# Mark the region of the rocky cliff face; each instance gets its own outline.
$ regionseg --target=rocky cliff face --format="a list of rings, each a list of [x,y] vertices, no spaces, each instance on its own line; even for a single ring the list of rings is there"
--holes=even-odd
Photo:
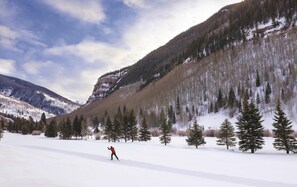
[[[126,73],[128,72],[129,68],[130,67],[126,67],[126,68],[106,74],[100,77],[94,87],[92,94],[89,98],[87,102],[88,103],[94,100],[98,99],[102,99],[108,96],[114,89],[117,85],[117,84]]]

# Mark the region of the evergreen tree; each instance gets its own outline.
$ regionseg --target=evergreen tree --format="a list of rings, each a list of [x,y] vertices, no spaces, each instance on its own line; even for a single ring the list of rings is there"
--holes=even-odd
[[[45,113],[42,113],[41,118],[39,122],[38,126],[36,130],[40,130],[40,131],[44,132],[46,124],[48,124],[46,122],[46,118]]]
[[[112,127],[113,127],[111,134],[111,140],[114,142],[118,141],[120,139],[121,135],[121,125],[119,120],[119,116],[117,114],[114,116],[113,123]]]
[[[261,85],[261,83],[258,71],[257,69],[256,82],[256,87],[260,87]]]
[[[78,119],[78,115],[76,115],[73,121],[73,125],[72,123],[73,129],[73,134],[76,138],[77,140],[78,136],[81,136],[81,122],[79,118]]]
[[[224,97],[222,93],[221,88],[219,88],[219,90],[217,102],[218,106],[217,104],[219,110],[221,108],[224,106],[223,96]]]
[[[33,132],[35,125],[35,123],[32,117],[30,115],[29,117],[28,124],[29,122],[28,126],[29,130],[29,134],[31,134]]]
[[[142,118],[142,121],[139,132],[140,133],[139,136],[139,141],[147,141],[151,140],[151,134],[148,127],[146,120],[146,118],[144,115]]]
[[[71,139],[73,133],[72,132],[72,123],[69,117],[67,117],[66,122],[64,119],[61,121],[59,127],[60,125],[60,129],[59,138],[62,139]]]
[[[261,120],[262,116],[260,115],[259,111],[256,107],[252,101],[249,105],[248,102],[247,97],[245,97],[243,103],[243,107],[241,113],[237,118],[238,122],[236,122],[237,126],[239,130],[237,133],[238,133],[239,143],[239,149],[243,151],[246,151],[251,150],[251,153],[254,153],[256,150],[261,149],[263,144],[264,144],[263,135],[263,131],[264,129],[262,125],[263,120]]]
[[[98,129],[99,125],[99,121],[97,116],[96,116],[92,119],[92,123],[94,130],[97,126]]]
[[[187,139],[186,140],[189,146],[193,145],[197,148],[196,149],[201,145],[206,144],[205,140],[204,140],[202,128],[199,126],[198,125],[196,119],[194,123],[190,128],[189,126],[189,134]]]
[[[134,110],[131,110],[129,113],[128,122],[129,126],[128,124],[128,136],[132,141],[132,142],[137,139],[138,133],[137,121],[134,113]]]
[[[270,103],[270,95],[272,92],[271,93],[271,88],[269,82],[267,82],[267,84],[265,92],[265,100],[266,104]]]
[[[296,152],[297,148],[297,141],[292,134],[293,134],[294,130],[292,128],[291,122],[286,116],[286,115],[281,108],[281,105],[279,99],[278,101],[275,109],[274,122],[273,124],[272,124],[275,129],[273,129],[275,139],[273,145],[277,150],[284,150],[288,155],[290,152]]]
[[[179,96],[177,96],[176,107],[176,115],[180,115],[181,109],[180,104],[180,100]]]
[[[175,113],[173,109],[173,107],[171,104],[170,107],[168,109],[168,120],[169,118],[168,122],[170,125],[171,123],[171,125],[176,123]]]
[[[160,128],[160,133],[161,133],[159,138],[161,143],[164,144],[165,144],[165,147],[169,142],[170,144],[171,138],[171,126],[167,123],[165,114],[164,113],[162,109],[161,111],[159,120]]]
[[[129,121],[127,112],[125,112],[124,114],[123,112],[123,116],[122,131],[122,135],[126,143],[129,139]]]
[[[231,87],[229,93],[228,101],[228,105],[231,109],[232,108],[234,107],[236,103],[236,99],[235,94],[233,88],[234,87]]]
[[[105,132],[104,130],[105,136],[105,138],[110,142],[112,140],[113,126],[112,122],[109,116],[107,116],[105,127]]]
[[[227,149],[230,149],[228,148],[236,145],[236,140],[235,135],[234,128],[231,124],[228,119],[224,119],[226,120],[221,124],[218,136],[217,145],[226,145]]]
[[[257,93],[256,100],[257,104],[259,105],[261,102],[260,98],[259,93]]]
[[[87,136],[88,132],[88,127],[86,119],[83,115],[81,115],[79,121],[80,121],[81,129],[80,135],[81,137],[82,138],[86,136]]]
[[[53,138],[58,136],[57,129],[57,123],[55,119],[54,119],[49,123],[50,124],[46,126],[45,132],[45,136],[51,138]]]

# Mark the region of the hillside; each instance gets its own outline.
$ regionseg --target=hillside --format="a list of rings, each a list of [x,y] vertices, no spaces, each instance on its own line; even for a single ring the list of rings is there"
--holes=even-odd
[[[152,52],[133,66],[117,85],[119,89],[115,91],[105,99],[93,101],[70,115],[83,114],[90,118],[96,116],[102,118],[106,110],[112,116],[119,106],[134,109],[137,113],[141,110],[146,112],[151,127],[155,125],[157,117],[162,109],[166,111],[172,106],[177,114],[177,97],[181,106],[180,113],[178,117],[180,127],[186,125],[195,117],[201,116],[211,113],[222,113],[227,117],[234,117],[239,111],[241,100],[247,94],[251,100],[255,101],[263,114],[272,116],[276,99],[280,98],[286,111],[293,120],[297,122],[295,97],[296,93],[296,42],[297,32],[295,27],[297,18],[296,9],[296,1],[273,1],[268,0],[260,1],[249,0],[241,3],[225,7],[205,22],[198,25],[179,35],[164,46]],[[158,66],[150,63],[144,63],[145,59],[151,56],[163,62],[163,58],[156,54],[162,54],[162,50],[175,54],[183,53],[184,57],[178,61],[172,61],[179,65],[173,67],[173,69],[163,74],[159,72],[153,72],[154,78],[150,81],[136,77],[123,84],[135,69],[141,66],[144,71]],[[175,51],[169,46],[176,41],[181,41],[174,46],[183,46],[182,50]],[[241,35],[236,36],[236,28],[240,27]],[[211,30],[210,25],[215,25],[217,29]],[[202,35],[201,41],[194,36]],[[259,85],[255,84],[259,77]],[[271,92],[266,94],[269,87]],[[254,15],[247,18],[246,15]],[[210,29],[205,29],[207,25]],[[276,2],[279,6],[275,7]],[[234,15],[242,15],[237,17]]]
[[[45,88],[20,79],[3,75],[0,74],[0,93],[6,96],[11,98],[13,100],[19,100],[25,102],[34,107],[52,114],[57,115],[65,114],[71,112],[79,107],[79,104],[73,102],[49,90]]]
[[[293,26],[296,21],[297,2],[290,0],[266,0],[262,1],[256,0],[245,0],[243,2],[227,6],[223,8],[204,22],[193,27],[177,36],[163,46],[153,51],[133,65],[129,71],[121,80],[118,85],[118,88],[122,86],[131,84],[136,82],[142,80],[142,88],[154,80],[160,79],[178,65],[182,63],[189,58],[195,59],[193,58],[201,59],[208,55],[225,48],[236,45],[252,38],[263,37],[267,31],[277,27],[281,24],[281,20],[283,17],[286,21],[286,25],[282,28],[287,28]],[[272,23],[270,28],[261,28],[261,25],[268,23],[271,19]]]
[[[26,119],[29,119],[30,115],[32,117],[34,121],[39,121],[41,117],[42,113],[46,113],[44,114],[48,117],[53,117],[54,115],[49,113],[45,111],[35,107],[25,102],[15,99],[11,97],[6,96],[0,93],[0,114],[9,118],[22,117]]]

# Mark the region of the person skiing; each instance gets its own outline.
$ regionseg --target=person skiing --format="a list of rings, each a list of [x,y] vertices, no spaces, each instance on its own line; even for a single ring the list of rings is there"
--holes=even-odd
[[[113,146],[111,146],[106,148],[109,148],[107,149],[111,151],[111,160],[113,160],[113,154],[117,159],[118,161],[119,159],[116,154],[116,152]]]

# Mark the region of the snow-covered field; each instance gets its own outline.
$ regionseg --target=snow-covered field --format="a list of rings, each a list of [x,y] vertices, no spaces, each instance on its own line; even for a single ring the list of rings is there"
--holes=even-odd
[[[288,155],[283,152],[276,151],[272,146],[273,138],[265,138],[266,143],[265,148],[253,154],[239,152],[237,148],[229,150],[215,144],[216,138],[206,138],[207,144],[197,149],[193,147],[188,147],[185,141],[185,137],[172,137],[172,142],[166,146],[159,143],[159,139],[155,138],[149,142],[125,142],[110,143],[103,141],[97,141],[93,139],[83,140],[68,140],[51,139],[40,136],[13,134],[5,132],[0,144],[0,187],[7,187],[65,187],[86,186],[90,187],[97,186],[142,187],[146,186],[179,187],[201,186],[214,187],[222,186],[231,187],[255,186],[268,187],[276,187],[297,186],[296,170],[297,166],[297,154]],[[110,154],[107,148],[110,144],[116,148],[120,161],[110,159]]]

